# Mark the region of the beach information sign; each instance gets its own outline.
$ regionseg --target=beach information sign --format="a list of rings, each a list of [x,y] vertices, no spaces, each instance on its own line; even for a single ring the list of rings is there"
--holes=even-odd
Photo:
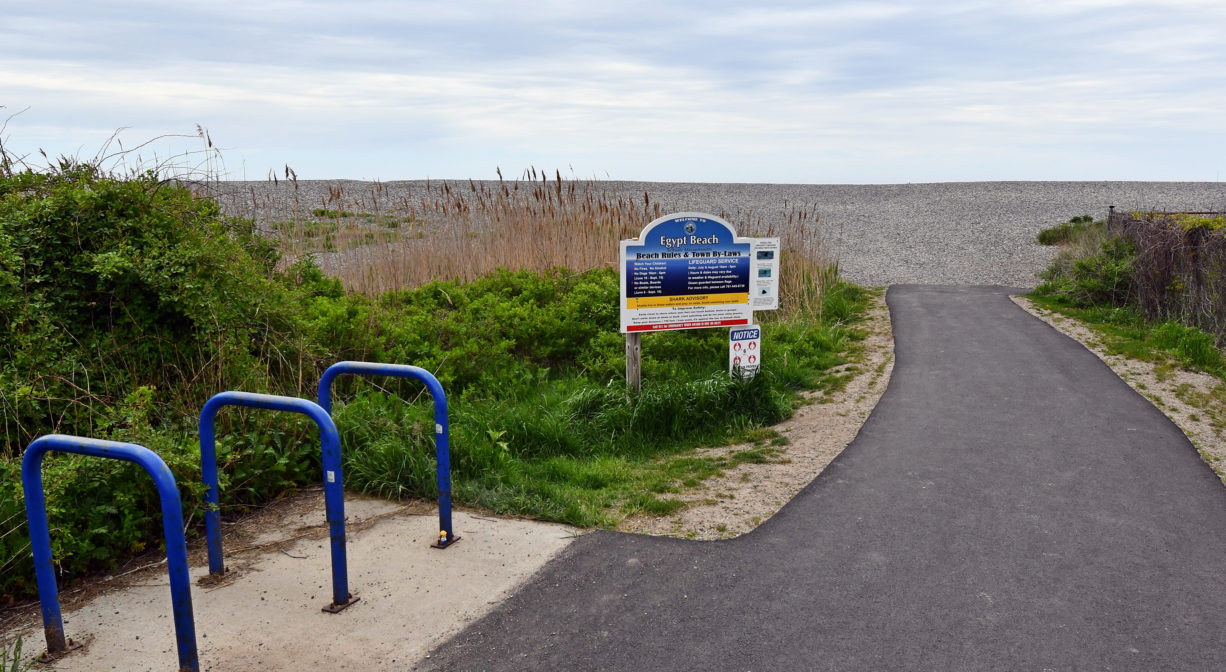
[[[638,239],[620,241],[620,330],[624,333],[748,325],[752,322],[751,294],[752,244],[754,239],[737,237],[730,223],[712,215],[697,213],[678,213],[656,219],[644,228]]]

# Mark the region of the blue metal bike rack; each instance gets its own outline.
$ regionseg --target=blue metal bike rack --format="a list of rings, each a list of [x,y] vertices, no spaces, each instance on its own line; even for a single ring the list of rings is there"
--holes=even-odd
[[[207,401],[201,413],[199,429],[202,463],[202,477],[206,488],[206,529],[210,574],[218,577],[225,573],[220,529],[219,480],[216,455],[214,419],[218,411],[224,406],[237,406],[286,411],[307,415],[316,423],[320,431],[326,514],[330,529],[332,569],[333,597],[331,604],[322,610],[337,613],[359,600],[348,592],[343,484],[339,435],[330,415],[318,405],[308,400],[284,396],[228,391],[215,395]]]
[[[134,444],[55,434],[40,437],[31,443],[24,454],[22,465],[22,481],[26,504],[37,583],[49,657],[77,647],[65,637],[51,550],[41,466],[46,452],[58,451],[126,461],[138,464],[152,477],[160,496],[180,671],[198,671],[199,667],[180,497],[172,474],[159,455],[144,447]]]
[[[331,384],[336,377],[345,373],[369,376],[378,375],[417,379],[425,384],[434,399],[437,475],[440,535],[433,547],[444,549],[461,539],[453,533],[452,516],[448,412],[446,396],[437,378],[426,370],[415,366],[352,361],[343,361],[330,366],[322,375],[318,390],[319,406],[331,415]]]

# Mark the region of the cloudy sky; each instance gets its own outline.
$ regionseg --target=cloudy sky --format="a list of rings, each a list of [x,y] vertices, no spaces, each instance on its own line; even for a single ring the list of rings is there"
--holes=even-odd
[[[1226,177],[1226,3],[1221,0],[888,0],[880,2],[594,2],[543,0],[513,2],[75,2],[8,0],[0,28],[0,121],[14,113],[1,137],[10,153],[94,156],[117,129],[126,149],[165,134],[195,135],[197,124],[207,129],[231,178],[261,179],[288,164],[303,179],[493,178],[497,166],[509,177],[532,165],[581,177],[670,181],[826,183],[881,183],[1008,180],[1220,180]],[[197,151],[203,143],[191,137],[158,140],[139,151],[146,161]]]

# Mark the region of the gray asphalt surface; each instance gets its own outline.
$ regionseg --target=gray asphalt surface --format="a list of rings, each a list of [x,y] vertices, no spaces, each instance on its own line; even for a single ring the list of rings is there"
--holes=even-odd
[[[723,542],[696,542],[603,532],[582,537],[506,603],[435,650],[419,670],[1212,670],[1226,667],[1226,490],[1177,428],[1086,350],[1013,305],[1002,287],[894,286],[888,293],[896,340],[896,366],[888,390],[854,443],[782,511],[749,535]]]

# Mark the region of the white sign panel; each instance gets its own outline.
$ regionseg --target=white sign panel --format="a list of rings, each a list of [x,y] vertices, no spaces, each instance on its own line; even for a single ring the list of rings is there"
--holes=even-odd
[[[744,327],[733,327],[729,333],[729,369],[730,375],[735,376],[739,375],[743,378],[753,378],[761,368],[761,328],[755,324]]]
[[[752,239],[738,237],[729,223],[715,216],[701,213],[678,213],[656,219],[644,228],[638,239],[620,241],[620,329],[622,333],[746,325],[752,321],[751,294]]]
[[[780,241],[778,237],[752,239],[751,292],[750,302],[752,310],[773,310],[779,308]]]

